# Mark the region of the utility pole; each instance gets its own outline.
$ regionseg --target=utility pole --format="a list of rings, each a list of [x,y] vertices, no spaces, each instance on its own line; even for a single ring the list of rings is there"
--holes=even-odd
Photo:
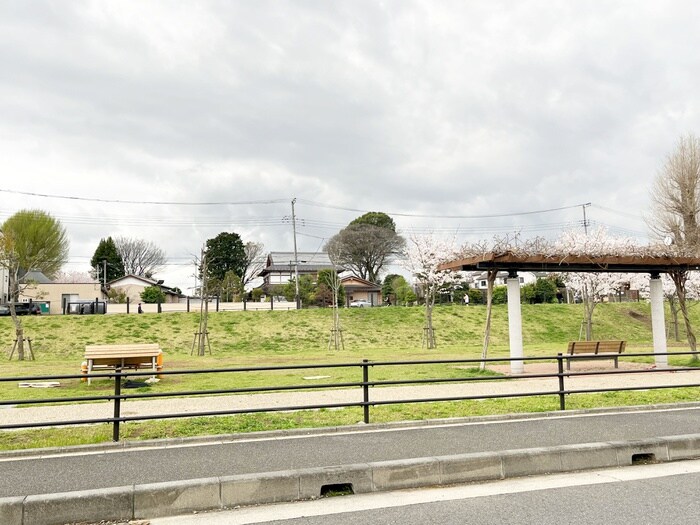
[[[107,290],[106,286],[107,284],[106,280],[107,276],[107,260],[105,259],[103,259],[103,289],[105,290],[105,294]]]
[[[588,232],[587,229],[588,223],[586,215],[586,208],[592,205],[591,204],[590,202],[582,205],[583,216],[583,220],[584,232],[586,236]]]
[[[301,306],[299,287],[298,264],[297,242],[296,239],[296,229],[295,206],[296,198],[293,198],[291,202],[292,210],[293,239],[294,249],[294,264],[295,286],[295,294],[296,308],[300,310]]]

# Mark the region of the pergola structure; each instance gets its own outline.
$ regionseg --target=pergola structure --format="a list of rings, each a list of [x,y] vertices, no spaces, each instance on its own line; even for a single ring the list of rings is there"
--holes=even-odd
[[[634,256],[536,255],[518,255],[511,252],[501,253],[491,252],[445,263],[439,267],[443,270],[464,271],[480,271],[495,270],[508,272],[507,285],[509,337],[511,362],[511,373],[521,375],[524,371],[524,362],[516,358],[523,358],[522,326],[520,300],[520,284],[517,275],[517,271],[531,271],[556,273],[571,272],[650,273],[650,289],[653,343],[656,367],[666,367],[668,363],[665,329],[663,289],[660,274],[675,271],[700,270],[700,258],[659,256]]]

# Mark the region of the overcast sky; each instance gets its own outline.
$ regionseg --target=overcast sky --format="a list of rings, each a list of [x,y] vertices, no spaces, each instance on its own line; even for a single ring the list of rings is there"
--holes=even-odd
[[[0,221],[22,208],[45,209],[64,223],[72,243],[68,270],[86,270],[99,240],[110,235],[147,239],[166,251],[169,263],[158,277],[186,291],[194,284],[192,260],[206,240],[223,231],[235,231],[246,241],[264,242],[266,251],[292,251],[291,200],[297,197],[298,249],[315,252],[335,233],[366,210],[392,214],[402,233],[431,231],[457,237],[458,243],[520,230],[523,237],[552,236],[583,221],[583,203],[589,220],[614,232],[646,239],[645,214],[650,184],[681,135],[700,132],[700,3],[692,1],[364,1],[54,1],[0,0],[0,157],[2,161]]]

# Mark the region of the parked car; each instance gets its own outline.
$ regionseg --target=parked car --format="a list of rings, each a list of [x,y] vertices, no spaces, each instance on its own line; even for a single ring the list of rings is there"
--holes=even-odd
[[[17,315],[41,315],[41,308],[39,304],[35,303],[15,303],[15,311]]]
[[[7,316],[11,315],[10,312],[9,306],[5,305],[0,305],[0,316]]]
[[[369,307],[373,306],[369,301],[363,300],[358,300],[350,302],[349,306],[352,307]]]

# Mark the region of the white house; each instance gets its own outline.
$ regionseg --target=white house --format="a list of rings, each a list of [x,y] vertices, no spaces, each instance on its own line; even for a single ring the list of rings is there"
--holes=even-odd
[[[160,288],[165,294],[165,303],[175,303],[179,302],[182,295],[170,287],[163,285],[163,281],[158,281],[144,277],[130,274],[111,281],[107,285],[110,290],[119,289],[125,292],[131,303],[137,303],[142,301],[140,295],[147,287],[156,286]]]
[[[472,283],[472,287],[476,289],[483,290],[487,289],[487,272],[476,272],[471,274]],[[518,273],[518,279],[521,287],[527,284],[534,283],[536,282],[538,275],[534,272],[528,272],[522,271]],[[505,286],[507,282],[508,272],[504,271],[497,272],[495,286]]]

